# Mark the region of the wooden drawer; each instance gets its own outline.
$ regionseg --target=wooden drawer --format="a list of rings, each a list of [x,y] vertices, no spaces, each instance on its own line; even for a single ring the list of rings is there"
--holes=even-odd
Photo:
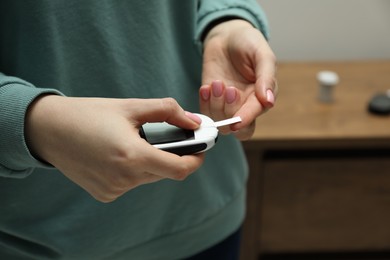
[[[266,154],[263,163],[263,177],[262,181],[263,191],[261,204],[260,223],[258,233],[258,245],[263,253],[334,251],[343,251],[390,250],[390,150],[341,151],[279,151]]]

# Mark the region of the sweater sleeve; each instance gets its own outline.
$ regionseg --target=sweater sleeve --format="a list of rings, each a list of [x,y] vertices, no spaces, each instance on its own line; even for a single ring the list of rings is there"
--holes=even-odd
[[[196,43],[200,48],[202,45],[202,37],[208,27],[216,21],[223,19],[227,17],[234,17],[246,20],[261,31],[266,38],[268,38],[268,22],[265,14],[259,4],[254,0],[200,0],[199,3],[197,17],[197,23],[195,39]]]
[[[52,167],[36,159],[32,156],[26,144],[24,136],[24,125],[26,112],[28,107],[34,99],[43,94],[50,94],[63,95],[55,89],[37,88],[27,82],[18,78],[4,75],[0,72],[0,176],[5,177],[22,178],[30,174],[35,167]]]

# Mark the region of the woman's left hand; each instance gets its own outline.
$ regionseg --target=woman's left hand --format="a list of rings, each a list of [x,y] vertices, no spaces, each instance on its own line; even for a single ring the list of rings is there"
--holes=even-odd
[[[267,42],[262,33],[246,21],[237,19],[224,22],[219,24],[210,30],[204,41],[202,85],[199,91],[201,113],[209,116],[216,121],[236,116],[240,116],[243,122],[219,129],[224,135],[232,132],[241,140],[249,139],[253,134],[255,127],[256,118],[274,105],[276,95],[278,90],[275,76],[276,70],[276,59],[274,54]]]

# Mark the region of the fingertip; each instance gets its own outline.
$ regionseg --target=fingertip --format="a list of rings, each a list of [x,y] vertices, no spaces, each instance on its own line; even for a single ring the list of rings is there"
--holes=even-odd
[[[243,118],[243,120],[242,122],[231,125],[231,131],[235,136],[237,138],[242,141],[248,140],[253,134],[255,129],[256,123],[256,118],[252,120],[248,117],[247,118]]]
[[[200,125],[202,123],[202,119],[197,115],[187,111],[185,111],[185,115],[193,121]]]
[[[256,93],[256,97],[258,101],[265,110],[266,110],[273,107],[275,102],[275,96],[272,90],[270,89],[268,89],[263,92],[260,93],[262,94]]]
[[[256,83],[256,89],[255,93],[258,100],[262,105],[264,108],[268,109],[273,107],[275,103],[277,92],[278,94],[278,87],[277,80],[273,77],[266,77],[262,78],[259,78]]]
[[[237,91],[235,87],[227,87],[226,90],[225,95],[226,103],[229,104],[230,104],[234,103],[237,99]]]
[[[263,106],[255,95],[252,95],[247,98],[245,105],[244,103],[240,108],[234,115],[236,118],[236,116],[240,116],[242,120],[241,122],[231,125],[231,130],[234,131],[240,130],[249,126],[254,122],[259,115],[264,111],[264,107]]]
[[[210,98],[210,86],[208,85],[204,85],[200,87],[199,92],[200,96],[202,100],[203,101],[205,102],[209,100]]]
[[[273,107],[275,102],[275,97],[273,91],[271,89],[267,89],[266,94],[266,100],[269,107]]]
[[[195,154],[191,155],[196,157],[194,158],[193,158],[195,162],[195,167],[194,171],[201,167],[204,162],[206,154],[206,152],[202,152],[200,153]]]
[[[211,87],[211,91],[213,95],[213,96],[218,98],[222,96],[224,92],[224,83],[220,80],[216,80],[212,82]]]

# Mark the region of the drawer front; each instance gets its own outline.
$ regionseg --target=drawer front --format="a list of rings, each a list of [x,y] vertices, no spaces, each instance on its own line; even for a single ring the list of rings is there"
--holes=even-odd
[[[261,222],[258,240],[263,253],[281,252],[340,251],[390,250],[390,151],[385,151],[365,150],[367,151],[330,151],[326,152],[310,151],[298,152],[290,151],[286,152],[280,151],[265,156],[262,172],[263,176],[263,194],[261,204]]]

